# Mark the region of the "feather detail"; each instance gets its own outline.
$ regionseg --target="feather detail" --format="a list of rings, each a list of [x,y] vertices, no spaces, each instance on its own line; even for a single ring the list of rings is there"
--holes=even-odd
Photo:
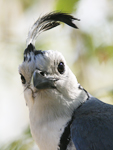
[[[74,28],[78,29],[78,27],[71,21],[75,20],[80,21],[79,19],[75,18],[72,16],[66,13],[56,12],[52,12],[50,13],[45,15],[38,19],[33,25],[30,30],[28,34],[28,37],[26,43],[27,41],[27,47],[31,42],[34,46],[35,44],[36,38],[43,32],[53,28],[61,24],[59,23],[62,22]]]

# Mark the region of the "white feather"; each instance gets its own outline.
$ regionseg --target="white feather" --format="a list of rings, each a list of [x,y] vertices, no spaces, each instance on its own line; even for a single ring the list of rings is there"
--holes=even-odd
[[[30,124],[32,135],[38,145],[40,149],[41,150],[57,150],[60,138],[68,121],[71,119],[73,111],[79,106],[87,99],[87,95],[84,90],[78,89],[79,85],[76,78],[66,64],[64,57],[59,52],[50,50],[44,52],[43,55],[37,55],[34,63],[32,62],[28,62],[31,64],[27,65],[24,62],[20,67],[20,71],[28,69],[29,71],[26,71],[26,75],[24,76],[27,77],[30,73],[30,68],[32,73],[33,69],[31,65],[35,66],[34,71],[34,72],[37,71],[35,68],[39,68],[39,70],[48,72],[48,76],[53,78],[58,76],[59,80],[55,83],[57,89],[46,89],[38,90],[31,85],[27,88],[25,87],[24,96],[27,104],[29,108]],[[65,71],[63,75],[59,74],[57,68],[60,61],[64,62],[65,66]],[[71,148],[68,149],[71,150]]]

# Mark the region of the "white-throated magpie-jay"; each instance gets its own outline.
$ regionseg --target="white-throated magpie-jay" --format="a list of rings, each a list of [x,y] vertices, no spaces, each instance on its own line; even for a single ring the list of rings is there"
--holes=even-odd
[[[77,26],[72,22],[75,20],[80,20],[68,14],[59,12],[52,12],[38,19],[34,24],[30,30],[28,35],[27,42],[27,47],[24,52],[24,59],[22,63],[19,67],[19,71],[24,89],[24,96],[27,104],[29,108],[30,124],[31,131],[32,135],[38,146],[40,150],[113,150],[113,106],[105,103],[90,95],[77,81],[76,77],[68,67],[64,58],[60,52],[51,50],[43,51],[35,49],[35,41],[37,36],[42,32],[51,29],[59,25],[61,21],[72,27],[77,29]],[[33,83],[31,82],[33,77]]]

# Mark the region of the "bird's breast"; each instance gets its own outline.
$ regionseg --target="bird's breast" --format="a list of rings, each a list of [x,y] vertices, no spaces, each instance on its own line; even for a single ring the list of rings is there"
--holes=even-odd
[[[38,146],[40,150],[58,150],[60,139],[68,122],[71,120],[72,116],[72,111],[69,110],[68,107],[65,106],[58,102],[58,99],[50,99],[50,96],[46,95],[43,95],[46,93],[40,94],[37,93],[36,97],[32,106],[30,109],[30,123],[31,131],[32,135]],[[70,148],[69,148],[68,150],[74,150]]]
[[[41,119],[34,117],[35,118],[33,121],[33,118],[30,118],[30,123],[31,131],[32,135],[38,146],[40,150],[58,150],[58,147],[62,133],[63,133],[68,121],[71,119],[69,118],[59,118],[52,121],[41,122]]]

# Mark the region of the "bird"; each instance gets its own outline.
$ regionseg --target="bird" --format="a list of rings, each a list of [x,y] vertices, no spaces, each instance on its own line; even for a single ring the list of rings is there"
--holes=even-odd
[[[26,49],[24,51],[23,62],[19,66],[19,73],[21,77],[21,81],[24,89],[24,97],[29,110],[30,126],[32,136],[38,146],[39,150],[113,150],[113,105],[105,103],[93,96],[78,83],[77,79],[66,63],[66,61],[62,54],[58,51],[50,50],[41,51],[43,50],[36,50],[35,46],[36,38],[43,32],[58,26],[62,22],[66,24],[75,29],[79,29],[74,23],[74,21],[79,21],[79,19],[75,18],[71,15],[66,13],[60,12],[51,12],[39,18],[33,25],[30,30],[26,41],[27,45]]]

